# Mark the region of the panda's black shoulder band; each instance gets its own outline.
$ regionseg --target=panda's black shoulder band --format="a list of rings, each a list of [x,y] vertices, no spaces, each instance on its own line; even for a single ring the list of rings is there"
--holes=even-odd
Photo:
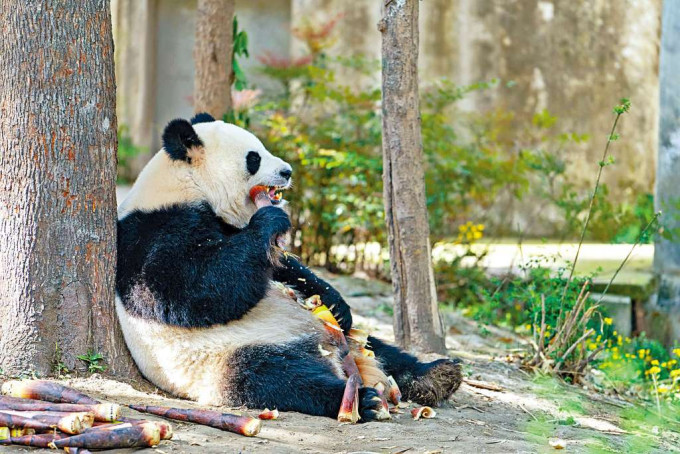
[[[162,138],[163,147],[170,157],[177,160],[187,160],[188,156],[188,151],[190,148],[203,145],[190,122],[184,119],[175,119],[168,123],[163,133]]]
[[[199,113],[197,114],[190,120],[192,125],[203,123],[213,122],[217,120],[211,115],[207,113],[203,112],[204,113]]]

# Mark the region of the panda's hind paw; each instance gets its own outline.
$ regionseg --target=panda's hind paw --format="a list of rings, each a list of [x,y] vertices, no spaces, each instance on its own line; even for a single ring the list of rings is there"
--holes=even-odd
[[[414,401],[424,405],[435,406],[448,399],[459,387],[463,379],[462,374],[461,361],[458,359],[441,359],[429,363],[421,364],[416,372],[416,375],[408,386],[403,391],[406,399]]]

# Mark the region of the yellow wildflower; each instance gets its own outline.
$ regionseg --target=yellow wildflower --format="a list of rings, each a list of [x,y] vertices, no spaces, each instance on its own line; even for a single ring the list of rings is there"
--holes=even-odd
[[[613,318],[605,317],[604,320],[604,324],[608,325],[612,325],[613,320],[611,319]]]
[[[659,365],[659,361],[655,359],[651,361],[651,363],[653,366],[657,366]]]
[[[671,378],[675,378],[680,377],[680,369],[675,369],[676,370],[672,370],[670,373]]]
[[[651,375],[655,375],[660,373],[661,371],[661,369],[657,366],[652,366],[647,372]]]

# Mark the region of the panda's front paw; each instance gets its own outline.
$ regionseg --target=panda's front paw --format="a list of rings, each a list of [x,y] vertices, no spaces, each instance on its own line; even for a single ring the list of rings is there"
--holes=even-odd
[[[251,218],[249,225],[253,230],[263,236],[266,240],[270,240],[274,237],[285,234],[292,226],[288,215],[283,209],[273,206],[259,208]]]
[[[343,332],[348,333],[352,326],[352,316],[350,307],[338,292],[333,289],[321,295],[321,299],[330,310],[340,325]]]

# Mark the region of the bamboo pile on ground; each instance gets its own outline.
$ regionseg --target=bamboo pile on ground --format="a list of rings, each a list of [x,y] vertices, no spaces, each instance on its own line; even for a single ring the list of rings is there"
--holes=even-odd
[[[17,445],[41,448],[62,448],[71,453],[85,453],[89,449],[98,450],[156,446],[163,440],[172,439],[173,431],[171,424],[165,421],[153,421],[122,416],[121,405],[101,402],[76,390],[53,382],[38,380],[17,381],[13,380],[4,383],[0,389],[3,394],[0,398],[0,445]],[[263,419],[277,419],[278,410],[266,410],[259,415],[260,419],[239,415],[208,410],[129,405],[131,409],[164,417],[170,419],[201,424],[246,436],[253,436],[259,433]]]

